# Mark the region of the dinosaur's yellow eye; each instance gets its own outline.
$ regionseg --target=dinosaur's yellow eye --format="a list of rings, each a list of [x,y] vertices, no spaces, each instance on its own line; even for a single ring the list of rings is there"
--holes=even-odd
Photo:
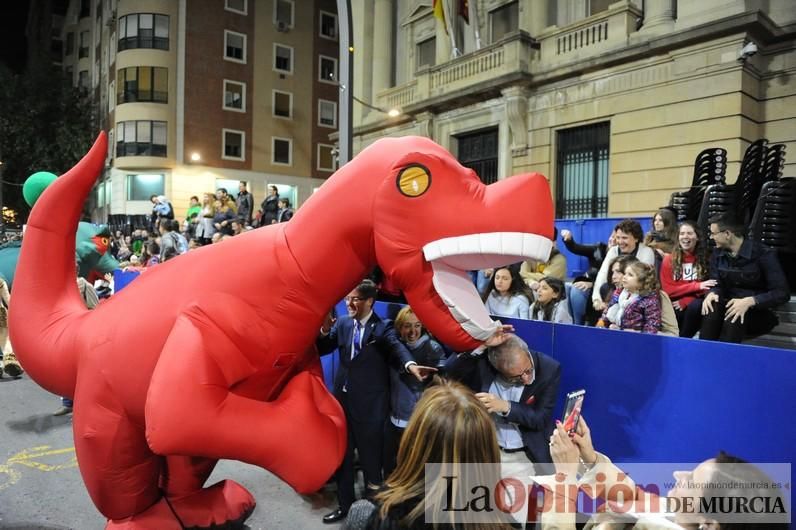
[[[107,237],[103,237],[101,240],[102,244],[107,246],[109,243],[109,239]]]
[[[398,175],[397,182],[398,188],[403,195],[410,197],[417,197],[423,194],[430,188],[431,182],[431,174],[427,168],[419,164],[411,164],[400,171]]]

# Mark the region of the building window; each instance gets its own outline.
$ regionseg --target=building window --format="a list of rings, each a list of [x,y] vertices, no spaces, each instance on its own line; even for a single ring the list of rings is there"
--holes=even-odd
[[[291,47],[274,43],[274,70],[279,72],[292,74],[293,70],[293,48]]]
[[[117,124],[116,137],[116,156],[144,156],[167,157],[167,122],[161,121],[135,120],[137,121],[122,121]]]
[[[247,0],[225,0],[225,10],[231,11],[243,15],[247,15]]]
[[[80,34],[80,39],[78,55],[79,58],[87,58],[89,55],[89,31],[82,31]]]
[[[334,146],[326,144],[317,144],[317,170],[323,171],[334,172],[336,169],[336,160],[334,154]]]
[[[417,44],[417,54],[416,69],[419,69],[425,66],[432,66],[436,64],[436,38],[432,37]]]
[[[74,32],[69,32],[67,35],[65,49],[65,56],[70,57],[74,54],[75,41],[75,36]]]
[[[246,63],[246,47],[247,35],[226,30],[224,32],[225,49],[224,54],[224,59],[236,62]]]
[[[319,28],[319,35],[324,38],[333,40],[337,40],[338,38],[337,15],[324,11],[320,11]]]
[[[115,90],[116,84],[116,80],[111,80],[109,84],[108,103],[108,112],[112,112],[114,109],[116,104],[115,101],[116,92]],[[110,133],[114,132],[111,129]],[[111,143],[109,139],[109,144]]]
[[[608,208],[608,187],[610,122],[605,122],[585,126],[557,131],[556,180],[556,218],[586,218],[607,216]]]
[[[333,101],[318,99],[318,125],[323,127],[336,128],[337,126],[337,103]]]
[[[276,90],[272,90],[272,99],[273,117],[292,118],[292,93]]]
[[[272,137],[272,163],[279,165],[292,165],[292,139],[286,138]]]
[[[274,24],[279,28],[292,28],[294,25],[294,2],[291,0],[276,0],[274,7]]]
[[[78,88],[86,92],[89,88],[89,76],[87,70],[80,70],[78,76]]]
[[[80,5],[79,19],[80,18],[90,17],[91,2],[91,0],[81,0]]]
[[[168,69],[159,67],[130,67],[121,69],[117,72],[117,85],[118,89],[117,98],[117,104],[133,102],[149,102],[168,103]]]
[[[230,110],[242,112],[246,112],[246,84],[234,81],[224,80],[224,95],[223,108],[226,110]]]
[[[498,177],[498,130],[494,128],[458,136],[458,160],[464,166],[474,170],[481,180],[487,185],[497,181]]]
[[[245,160],[245,154],[244,150],[245,146],[245,131],[222,129],[223,145],[222,159],[238,160],[242,161]]]
[[[118,18],[118,51],[141,48],[165,50],[169,50],[169,16],[156,14],[132,14]]]
[[[518,2],[516,1],[502,6],[494,10],[489,13],[489,18],[491,30],[491,42],[497,42],[508,34],[518,30]]]
[[[163,174],[127,174],[127,201],[148,201],[152,195],[165,195],[165,178]]]
[[[337,84],[337,59],[328,56],[320,55],[319,58],[319,81],[328,83]]]

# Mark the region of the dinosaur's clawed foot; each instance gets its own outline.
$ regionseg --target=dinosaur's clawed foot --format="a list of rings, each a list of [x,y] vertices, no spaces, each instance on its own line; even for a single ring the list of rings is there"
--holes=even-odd
[[[110,521],[105,530],[134,530],[155,529],[159,530],[202,529],[236,529],[243,528],[243,523],[252,513],[256,504],[254,498],[245,488],[231,480],[224,480],[210,487],[180,498],[162,499],[145,511],[122,521]]]

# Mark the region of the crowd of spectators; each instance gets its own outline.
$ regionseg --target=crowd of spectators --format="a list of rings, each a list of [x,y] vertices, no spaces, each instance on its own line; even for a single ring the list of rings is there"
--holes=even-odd
[[[269,195],[263,202],[259,210],[255,211],[253,195],[247,190],[247,183],[240,181],[237,196],[233,197],[226,188],[219,188],[214,192],[203,193],[201,203],[198,196],[191,196],[185,219],[181,221],[175,219],[174,208],[165,196],[152,195],[150,199],[153,205],[148,225],[128,228],[128,233],[117,229],[111,239],[110,252],[121,264],[123,270],[143,270],[205,245],[215,244],[253,229],[290,220],[293,215],[290,200],[280,196],[276,186],[269,187]]]
[[[645,235],[639,222],[627,218],[616,224],[607,241],[585,244],[576,242],[570,230],[561,230],[561,239],[570,252],[588,259],[589,269],[584,273],[566,282],[566,257],[554,245],[548,262],[527,261],[492,270],[477,271],[473,274],[488,311],[495,316],[578,324],[645,333],[736,342],[769,332],[779,323],[772,309],[788,300],[790,291],[783,271],[775,252],[745,237],[745,227],[728,215],[711,220],[709,237],[704,236],[695,222],[686,220],[678,224],[673,211],[663,208],[654,215],[652,229]]]

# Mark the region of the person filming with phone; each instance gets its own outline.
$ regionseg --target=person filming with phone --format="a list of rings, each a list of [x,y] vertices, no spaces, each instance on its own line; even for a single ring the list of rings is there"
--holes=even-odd
[[[536,474],[546,474],[553,470],[548,441],[554,429],[553,411],[557,398],[561,375],[560,363],[548,356],[531,350],[523,340],[514,334],[506,333],[502,341],[487,348],[478,348],[472,352],[451,356],[445,366],[445,373],[450,377],[467,383],[495,422],[502,463],[533,463]]]

